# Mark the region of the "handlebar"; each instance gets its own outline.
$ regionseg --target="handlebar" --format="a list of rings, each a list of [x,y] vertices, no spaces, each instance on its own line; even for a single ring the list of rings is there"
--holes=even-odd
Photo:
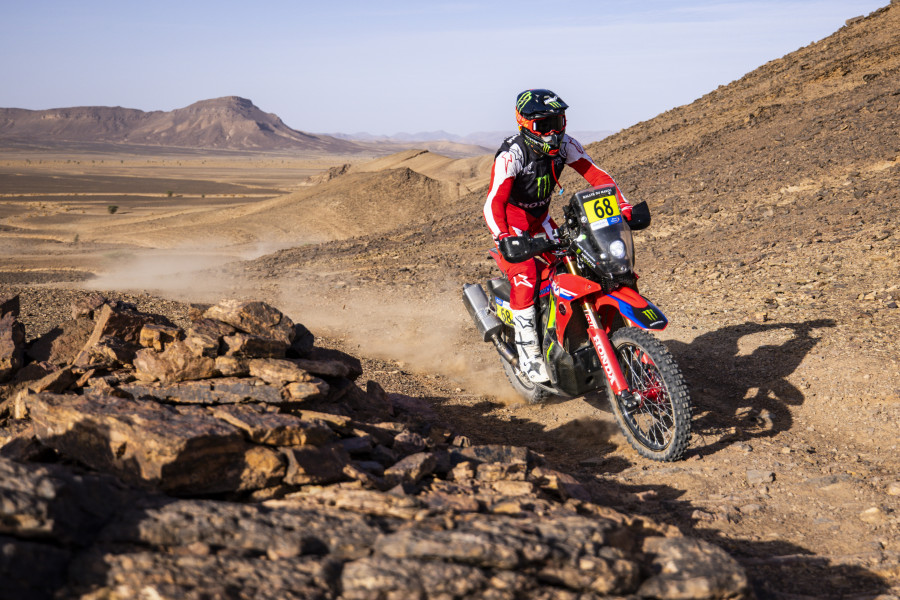
[[[561,241],[555,242],[543,237],[537,237],[533,238],[526,235],[518,236],[506,237],[499,242],[499,251],[505,260],[512,263],[520,263],[546,252],[566,248],[568,244]]]

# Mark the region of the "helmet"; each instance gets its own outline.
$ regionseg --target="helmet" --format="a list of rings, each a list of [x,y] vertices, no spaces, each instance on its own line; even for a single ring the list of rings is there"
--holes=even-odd
[[[517,97],[515,110],[517,123],[526,143],[537,152],[550,156],[558,155],[560,145],[566,126],[565,111],[569,106],[553,92],[546,89],[533,89],[521,92]]]

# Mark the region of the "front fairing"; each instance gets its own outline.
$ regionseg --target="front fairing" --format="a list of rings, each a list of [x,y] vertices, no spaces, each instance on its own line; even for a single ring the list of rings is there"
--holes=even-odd
[[[614,276],[632,273],[634,265],[634,253],[632,232],[620,211],[616,196],[615,185],[581,191],[572,196],[571,206],[577,221],[576,233],[573,240],[575,253],[590,270],[602,275]]]

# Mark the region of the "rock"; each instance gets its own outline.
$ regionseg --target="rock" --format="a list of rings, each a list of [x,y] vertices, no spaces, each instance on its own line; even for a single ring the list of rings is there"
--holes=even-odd
[[[402,455],[408,455],[422,452],[427,446],[424,438],[420,435],[411,431],[405,430],[394,438],[392,448]]]
[[[107,299],[98,293],[93,293],[88,296],[81,298],[70,305],[71,314],[72,320],[90,320],[94,318],[95,312],[108,303]]]
[[[126,307],[119,307],[115,308],[108,304],[104,304],[96,318],[92,333],[79,353],[72,362],[76,364],[86,364],[92,347],[98,344],[104,338],[116,338],[122,342],[138,344],[141,330],[145,324],[152,322],[152,318],[148,315],[141,314]]]
[[[281,342],[286,350],[293,341],[296,333],[294,323],[286,316],[278,310],[263,302],[256,301],[246,302],[234,300],[224,300],[216,305],[211,307],[204,312],[204,317],[224,322],[247,334]]]
[[[341,363],[348,369],[347,374],[343,376],[354,382],[362,373],[362,366],[360,360],[355,357],[338,350],[317,347],[312,349],[306,358],[312,361],[322,363],[332,363],[337,362]]]
[[[320,446],[325,444],[333,438],[332,430],[323,422],[314,420],[307,421],[291,415],[264,411],[245,405],[216,407],[213,411],[213,415],[245,432],[248,439],[254,443],[276,446],[298,446],[305,445]]]
[[[72,366],[82,369],[98,368],[113,369],[132,364],[136,354],[140,347],[136,344],[124,341],[120,338],[109,336],[103,336],[95,343],[86,346],[75,358],[72,362]]]
[[[884,523],[887,518],[883,510],[877,507],[870,507],[859,514],[859,518],[864,522],[875,525]]]
[[[344,468],[350,461],[349,455],[337,443],[325,446],[302,446],[281,448],[288,461],[287,473],[283,481],[290,485],[325,484],[339,481],[344,478]]]
[[[523,447],[492,444],[466,447],[460,450],[455,450],[451,453],[454,457],[453,462],[455,465],[461,459],[466,460],[470,460],[476,463],[488,463],[517,464],[527,465],[531,455],[528,449]]]
[[[298,323],[294,325],[294,338],[288,350],[288,355],[295,358],[306,358],[313,351],[315,340],[314,335],[303,325]]]
[[[775,480],[775,473],[771,471],[759,470],[747,470],[746,473],[747,482],[751,485],[756,485],[774,482]]]
[[[90,319],[79,318],[64,323],[36,339],[26,348],[26,356],[33,361],[45,361],[57,365],[70,364],[80,352],[90,338],[95,326]]]
[[[280,359],[264,358],[260,359],[250,359],[248,363],[250,375],[254,376],[273,385],[282,386],[288,383],[303,382],[310,382],[313,378],[309,372],[297,364],[297,361],[293,361]]]
[[[429,452],[420,452],[406,457],[384,471],[384,478],[387,484],[392,487],[404,483],[408,483],[413,484],[417,483],[424,477],[432,473],[437,463],[437,460],[434,454]]]
[[[350,368],[346,363],[335,360],[320,360],[294,359],[290,361],[299,368],[309,373],[321,376],[338,377],[348,378],[351,372]]]
[[[45,391],[55,393],[61,393],[68,389],[76,382],[77,378],[70,368],[63,368],[50,373],[38,380],[28,384],[27,389],[36,393]]]
[[[14,383],[23,383],[38,380],[54,372],[60,370],[58,366],[45,361],[38,362],[30,362],[16,372]],[[27,358],[27,349],[26,351],[26,360]]]
[[[169,344],[164,352],[159,353],[149,349],[144,349],[137,352],[133,362],[137,378],[144,381],[161,381],[165,383],[202,379],[213,377],[216,371],[214,359],[205,356],[196,354],[185,342],[176,341]]]
[[[291,401],[296,402],[300,402],[324,398],[328,395],[330,389],[327,383],[317,378],[313,378],[307,382],[297,382],[289,383],[285,388]]]
[[[281,358],[285,356],[288,344],[282,341],[243,333],[237,333],[221,338],[225,356],[256,358]]]
[[[26,397],[26,403],[34,424],[36,437],[44,444],[97,470],[116,474],[129,482],[155,486],[173,495],[216,493],[244,489],[241,479],[247,446],[238,430],[206,413],[203,409],[190,407],[179,410],[153,402],[100,396],[89,400],[83,397],[44,393]]]
[[[142,347],[155,349],[158,352],[162,352],[168,344],[184,337],[183,333],[179,328],[153,323],[148,323],[143,326],[139,335],[139,343]]]
[[[213,358],[220,354],[220,350],[222,345],[222,341],[225,336],[233,335],[236,331],[233,327],[223,322],[212,319],[200,319],[194,321],[185,334],[184,341],[196,354]]]
[[[900,481],[896,481],[889,484],[886,490],[887,494],[893,496],[900,496]]]
[[[217,374],[223,377],[245,377],[250,375],[250,369],[247,359],[225,356],[217,356],[215,359],[215,370]]]
[[[278,390],[266,385],[260,385],[258,381],[235,378],[223,378],[219,379],[182,382],[168,385],[152,384],[126,384],[117,386],[119,391],[131,398],[152,399],[161,402],[180,404],[201,404],[205,405],[236,404],[247,402],[281,405],[284,401]]]
[[[25,334],[24,326],[18,321],[15,313],[11,309],[0,318],[0,383],[9,381],[24,364]]]
[[[638,593],[641,597],[656,598],[662,600],[697,600],[713,598],[736,598],[751,597],[748,579],[738,564],[722,550],[704,541],[684,538],[647,537],[642,548],[652,559],[652,566],[655,574],[641,584]]]
[[[564,500],[572,498],[586,502],[591,501],[591,494],[573,477],[565,473],[542,467],[532,469],[531,480],[544,489],[555,491]]]

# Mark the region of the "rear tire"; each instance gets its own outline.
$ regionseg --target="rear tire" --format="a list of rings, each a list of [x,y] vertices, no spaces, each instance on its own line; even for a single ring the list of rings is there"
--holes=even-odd
[[[656,461],[677,461],[684,456],[691,434],[691,400],[682,372],[667,348],[649,332],[633,327],[625,327],[615,332],[611,338],[620,367],[632,392],[637,396],[640,404],[629,411],[607,386],[607,393],[617,422],[631,445],[644,457]]]
[[[553,394],[539,387],[528,379],[524,374],[520,375],[513,366],[501,357],[501,361],[504,371],[514,390],[530,404],[537,404],[542,403],[552,398]],[[515,350],[516,348],[514,336],[514,328],[504,325],[502,333],[502,339],[508,343]]]

